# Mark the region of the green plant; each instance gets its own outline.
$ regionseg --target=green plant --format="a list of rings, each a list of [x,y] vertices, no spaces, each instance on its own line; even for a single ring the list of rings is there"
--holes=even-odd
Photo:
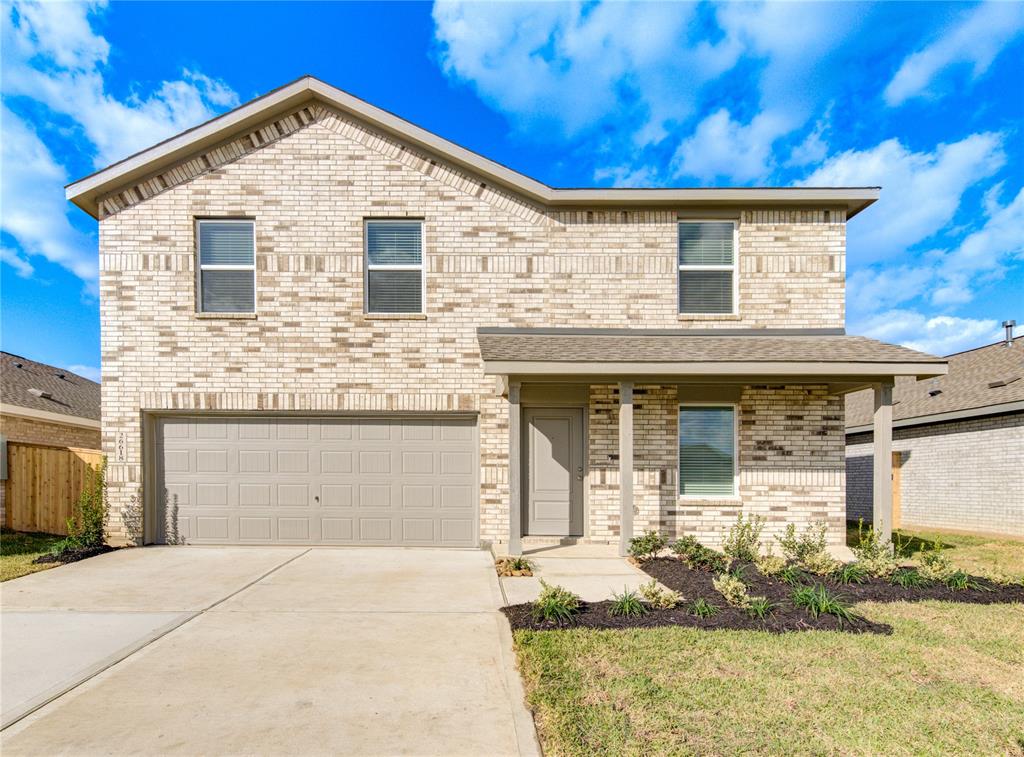
[[[713,580],[713,586],[723,597],[729,605],[740,608],[745,608],[749,606],[750,598],[747,592],[746,586],[736,575],[729,573],[723,573]]]
[[[834,573],[833,576],[838,583],[843,584],[863,584],[867,579],[867,573],[863,567],[857,562],[842,564]]]
[[[903,588],[912,588],[919,587],[927,583],[917,570],[911,568],[897,569],[890,577],[890,582]]]
[[[682,597],[678,592],[661,587],[653,578],[650,582],[644,584],[639,587],[639,592],[644,601],[648,604],[657,609],[671,609],[677,605],[682,601]]]
[[[496,562],[497,573],[501,576],[532,576],[533,564],[530,560],[522,556],[509,556],[498,559]]]
[[[777,576],[781,581],[792,586],[797,586],[802,584],[809,578],[808,574],[797,565],[789,564],[780,571]]]
[[[988,591],[989,589],[976,581],[969,575],[961,570],[956,570],[944,579],[945,584],[950,590],[959,591],[970,589],[984,591]]]
[[[807,525],[803,533],[798,536],[794,524],[788,524],[783,537],[776,537],[785,556],[792,561],[801,563],[810,556],[825,551],[827,543],[827,523],[823,521],[817,521]]]
[[[97,468],[90,467],[85,486],[74,506],[72,515],[66,521],[67,538],[53,547],[52,553],[57,554],[76,549],[84,549],[102,546],[105,542],[105,533],[107,514],[106,484],[105,480],[106,458]]]
[[[540,594],[533,604],[533,615],[536,620],[553,621],[557,623],[569,622],[580,610],[580,597],[568,590],[559,586],[552,586],[540,579],[541,589]]]
[[[755,561],[759,555],[761,543],[760,538],[764,525],[764,518],[758,515],[752,515],[745,521],[742,512],[737,515],[736,522],[731,527],[723,543],[722,550],[726,555],[734,559],[749,562]]]
[[[675,555],[685,558],[704,548],[693,535],[685,535],[674,542],[671,548]]]
[[[784,558],[774,555],[770,553],[755,560],[755,566],[761,574],[769,577],[776,576],[786,567],[786,562]]]
[[[700,545],[698,549],[694,550],[689,556],[684,559],[693,567],[717,573],[725,571],[728,567],[728,560],[724,555],[709,548]]]
[[[829,575],[835,572],[839,567],[839,562],[829,555],[827,551],[824,550],[807,555],[800,563],[800,566],[805,570],[810,573],[821,576]]]
[[[755,597],[750,597],[747,609],[748,614],[752,617],[763,620],[774,611],[777,605],[769,600],[767,597],[759,596]]]
[[[820,584],[812,586],[802,586],[795,589],[791,596],[794,605],[805,609],[811,617],[816,619],[823,614],[830,614],[838,618],[841,622],[852,621],[855,617],[841,597],[834,595],[824,586]]]
[[[609,614],[613,616],[635,617],[647,614],[648,610],[640,598],[637,592],[631,591],[624,587],[624,591],[620,594],[613,593],[609,610]]]
[[[921,551],[919,573],[929,581],[945,582],[955,571],[944,551],[941,542],[936,541],[929,547]]]
[[[890,577],[897,567],[897,563],[893,554],[893,548],[890,541],[882,541],[870,525],[865,531],[862,518],[858,525],[858,544],[852,548],[857,560],[869,575],[880,577]]]
[[[719,612],[719,608],[715,605],[710,603],[704,598],[697,598],[689,607],[691,614],[701,618],[711,618]]]
[[[645,560],[653,557],[665,547],[667,543],[667,538],[655,531],[646,531],[642,536],[634,537],[630,540],[628,553],[637,560]]]

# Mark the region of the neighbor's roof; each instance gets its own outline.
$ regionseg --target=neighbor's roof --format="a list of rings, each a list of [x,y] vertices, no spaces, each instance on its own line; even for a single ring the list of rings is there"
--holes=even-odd
[[[140,181],[202,150],[211,148],[308,102],[315,101],[344,112],[413,146],[435,154],[496,184],[516,192],[543,205],[681,205],[716,206],[741,204],[749,206],[784,206],[831,205],[845,208],[850,218],[879,197],[879,187],[825,188],[794,187],[774,188],[554,188],[460,146],[311,76],[304,76],[205,123],[155,145],[66,186],[66,197],[94,217],[98,215],[98,198],[131,183]]]
[[[893,394],[893,417],[895,426],[909,426],[975,416],[1024,411],[1024,337],[1016,337],[1009,348],[1003,342],[948,356],[948,373],[944,376],[923,380],[904,379],[896,383]],[[873,400],[870,392],[860,391],[846,396],[846,423],[848,433],[871,430]]]
[[[779,329],[709,330],[548,329],[479,328],[478,339],[487,374],[620,373],[633,372],[637,375],[727,374],[797,376],[939,375],[946,371],[943,359],[864,337],[845,335],[842,330],[824,329],[783,330]]]
[[[87,419],[98,422],[101,417],[100,385],[73,372],[5,352],[0,352],[0,397],[5,413],[14,408],[23,408],[43,414]]]

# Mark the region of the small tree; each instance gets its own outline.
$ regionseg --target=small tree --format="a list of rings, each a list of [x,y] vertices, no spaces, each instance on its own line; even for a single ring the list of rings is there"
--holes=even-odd
[[[72,516],[66,522],[68,534],[67,545],[71,548],[89,548],[104,545],[106,538],[107,502],[105,477],[106,461],[105,457],[98,467],[90,469],[85,486],[74,507]]]

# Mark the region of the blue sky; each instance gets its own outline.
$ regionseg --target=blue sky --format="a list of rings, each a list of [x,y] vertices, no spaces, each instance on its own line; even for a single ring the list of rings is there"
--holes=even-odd
[[[2,173],[0,307],[3,349],[96,376],[100,360],[96,222],[64,201],[62,185],[308,72],[439,134],[555,186],[629,186],[883,185],[882,200],[853,221],[848,228],[848,330],[944,354],[996,340],[1006,317],[1024,321],[1024,3],[751,3],[575,4],[130,2],[42,5],[4,0],[2,39]]]

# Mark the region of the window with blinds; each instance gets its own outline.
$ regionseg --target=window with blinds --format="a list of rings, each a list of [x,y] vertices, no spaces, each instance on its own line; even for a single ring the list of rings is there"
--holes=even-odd
[[[424,313],[423,222],[418,220],[373,220],[365,223],[366,251],[366,287],[365,302],[366,312],[371,314],[404,313]]]
[[[255,313],[255,276],[254,221],[230,219],[209,219],[197,221],[199,272],[199,311],[211,313]]]
[[[678,223],[678,306],[680,314],[731,314],[735,312],[735,249],[736,227],[733,221],[684,221]]]
[[[681,405],[679,411],[679,492],[681,496],[710,497],[730,496],[735,494],[736,426],[735,419],[736,409],[734,405]]]

